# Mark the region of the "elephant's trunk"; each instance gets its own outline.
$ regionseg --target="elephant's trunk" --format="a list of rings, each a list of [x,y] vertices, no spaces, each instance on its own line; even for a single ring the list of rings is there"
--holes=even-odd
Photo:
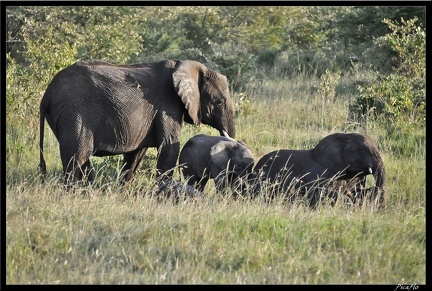
[[[379,195],[378,206],[380,208],[385,208],[385,195],[386,175],[385,168],[383,163],[381,159],[378,159],[378,165],[376,170],[374,174],[376,194],[375,192],[374,195]]]
[[[378,188],[382,189],[385,187],[386,181],[386,174],[383,162],[380,160],[377,168],[374,175],[375,183]]]
[[[235,126],[235,122],[232,120],[227,122],[222,122],[223,128],[220,132],[221,136],[229,137],[230,138],[235,139],[236,130]]]
[[[225,136],[226,138],[226,134],[230,137],[234,139],[235,139],[236,131],[235,120],[234,107],[233,103],[231,99],[228,99],[227,102],[225,110],[222,115],[220,121],[221,128],[219,129],[221,136]]]

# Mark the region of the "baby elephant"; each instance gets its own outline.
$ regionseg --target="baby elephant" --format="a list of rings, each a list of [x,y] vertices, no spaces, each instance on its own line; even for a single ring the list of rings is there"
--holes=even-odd
[[[219,192],[229,186],[233,186],[235,182],[243,183],[243,179],[251,172],[254,164],[253,154],[246,144],[228,137],[216,136],[211,136],[203,134],[199,134],[187,141],[180,153],[179,160],[180,167],[185,179],[188,179],[188,184],[195,187],[198,191],[203,191],[209,179],[214,179],[216,188]]]
[[[386,175],[385,168],[377,147],[369,137],[365,135],[357,133],[335,133],[327,136],[320,141],[314,148],[306,150],[293,150],[283,149],[271,152],[263,156],[256,164],[254,170],[254,174],[257,178],[258,185],[265,183],[272,185],[279,191],[286,191],[291,188],[304,190],[313,187],[315,191],[309,191],[307,196],[311,207],[315,207],[322,196],[317,189],[322,188],[328,188],[329,183],[338,180],[349,180],[355,178],[361,179],[368,175],[373,175],[376,183],[374,193],[375,198],[378,194],[377,191],[380,192],[378,202],[380,208],[384,207],[385,203],[384,193],[384,189],[386,181]],[[335,192],[330,191],[327,196],[334,199]],[[255,188],[260,191],[260,186]]]

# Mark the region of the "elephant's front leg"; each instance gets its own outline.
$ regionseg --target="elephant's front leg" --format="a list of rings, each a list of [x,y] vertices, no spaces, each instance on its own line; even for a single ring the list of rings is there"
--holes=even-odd
[[[173,176],[174,168],[176,165],[180,149],[180,142],[174,142],[172,143],[164,143],[160,146],[158,150],[157,167],[159,173],[158,174],[160,175],[164,174],[163,175],[170,178]]]
[[[197,180],[196,185],[196,189],[200,191],[200,192],[204,192],[204,189],[209,179],[209,176],[208,175],[204,175],[203,177]]]

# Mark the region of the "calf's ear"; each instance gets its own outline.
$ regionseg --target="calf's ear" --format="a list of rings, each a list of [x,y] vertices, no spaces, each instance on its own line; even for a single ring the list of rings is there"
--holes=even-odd
[[[236,144],[230,141],[220,141],[211,147],[210,154],[212,162],[222,171],[222,170],[226,169],[233,152],[233,150],[236,146]]]

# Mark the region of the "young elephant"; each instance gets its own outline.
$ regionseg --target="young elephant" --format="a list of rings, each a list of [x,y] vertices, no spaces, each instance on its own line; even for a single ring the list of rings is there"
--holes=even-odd
[[[179,160],[180,167],[185,179],[188,179],[188,184],[193,186],[202,192],[209,179],[215,179],[216,190],[220,191],[226,187],[234,185],[234,182],[241,182],[252,170],[254,163],[253,154],[246,144],[228,137],[216,136],[211,136],[203,134],[199,134],[187,141],[180,153]]]
[[[348,180],[354,178],[361,178],[370,174],[374,175],[376,186],[376,191],[380,191],[379,207],[384,207],[385,203],[384,198],[384,188],[386,180],[386,175],[384,165],[377,148],[369,137],[365,135],[356,133],[336,133],[327,136],[318,143],[313,149],[305,150],[291,150],[283,149],[271,152],[265,155],[257,162],[253,172],[256,179],[255,193],[259,191],[262,184],[267,183],[274,185],[277,191],[286,191],[293,188],[300,188],[303,194],[308,193],[308,199],[312,208],[316,206],[320,198],[319,188],[325,187],[338,180]],[[328,191],[328,195],[334,197],[335,191]],[[306,191],[309,188],[313,188],[313,191]]]

